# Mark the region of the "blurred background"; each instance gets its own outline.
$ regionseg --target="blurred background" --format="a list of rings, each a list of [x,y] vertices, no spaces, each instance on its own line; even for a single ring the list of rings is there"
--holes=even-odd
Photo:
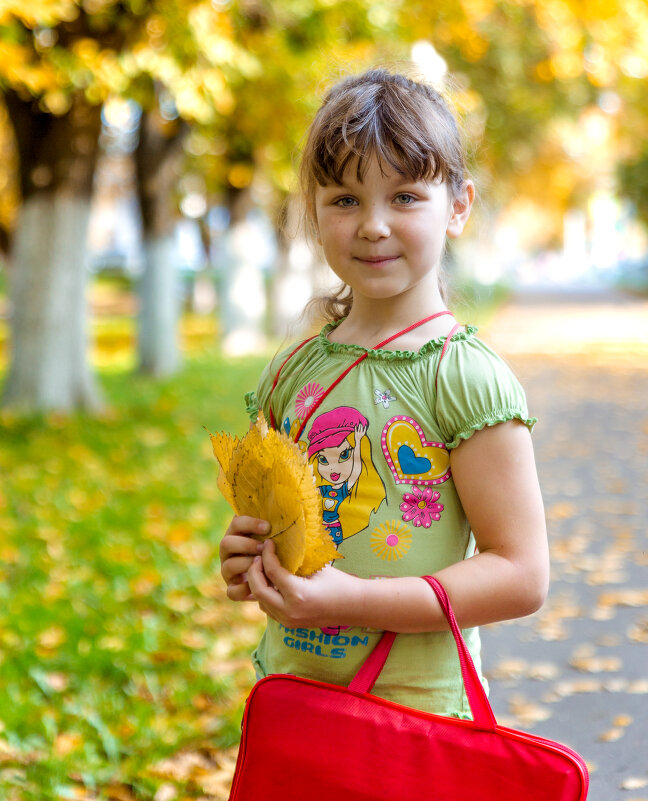
[[[374,64],[409,66],[451,95],[464,127],[480,201],[469,230],[453,253],[453,283],[470,294],[491,295],[497,287],[595,287],[621,285],[642,291],[647,286],[648,129],[648,13],[645,3],[551,0],[465,0],[458,2],[295,0],[176,0],[67,0],[4,2],[0,18],[0,247],[0,360],[8,368],[2,404],[37,409],[96,408],[102,402],[92,366],[128,366],[159,376],[178,370],[184,343],[217,343],[229,355],[256,351],[270,339],[284,336],[312,292],[327,284],[327,271],[309,253],[300,234],[295,172],[302,137],[325,89],[336,79]]]
[[[277,345],[300,330],[300,313],[311,295],[331,285],[330,271],[310,252],[301,233],[295,169],[305,131],[327,87],[340,78],[374,65],[412,70],[450,94],[464,129],[479,201],[466,232],[447,257],[459,318],[484,325],[492,340],[541,357],[566,348],[579,366],[594,365],[610,329],[619,334],[606,359],[643,369],[648,355],[648,91],[648,5],[640,0],[144,0],[0,0],[0,598],[0,796],[9,799],[225,799],[236,750],[241,704],[253,678],[247,660],[261,623],[253,608],[227,605],[218,576],[218,540],[230,513],[216,491],[216,472],[204,429],[245,430],[244,395]],[[510,303],[518,297],[539,299],[540,315]],[[532,343],[515,337],[522,326],[540,332]]]

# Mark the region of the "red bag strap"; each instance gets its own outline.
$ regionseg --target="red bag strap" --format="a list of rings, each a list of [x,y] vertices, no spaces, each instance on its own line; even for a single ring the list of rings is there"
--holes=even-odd
[[[447,593],[441,583],[433,576],[422,577],[433,589],[450,626],[457,647],[464,686],[475,724],[480,728],[486,730],[494,730],[496,722],[493,712],[467,646],[456,621]],[[349,685],[349,689],[365,693],[370,692],[386,661],[396,636],[394,632],[385,632],[374,649],[369,655]]]
[[[299,343],[295,349],[291,352],[280,366],[276,374],[270,391],[268,403],[269,403],[269,407],[270,421],[272,428],[277,428],[271,405],[271,398],[279,379],[281,372],[288,361],[304,346],[313,339],[315,338],[315,335]]]
[[[489,729],[494,729],[496,721],[486,693],[478,675],[471,655],[459,628],[446,591],[439,580],[432,576],[424,576],[423,578],[434,590],[449,624],[457,646],[463,680],[473,719],[480,728]]]
[[[310,408],[303,422],[294,439],[298,441],[306,426],[307,422],[323,401],[351,370],[368,357],[369,351],[366,351],[341,373]],[[444,315],[453,315],[449,310],[444,310],[427,317],[392,335],[374,346],[371,350],[377,350],[401,336],[432,320]],[[303,341],[291,352],[281,365],[275,376],[268,400],[270,423],[273,428],[277,428],[276,421],[271,404],[272,395],[277,385],[280,374],[288,361],[305,345],[316,337],[314,336]],[[456,325],[447,339],[441,357],[442,358],[450,338],[460,326]]]
[[[375,647],[368,656],[348,686],[352,690],[359,692],[366,693],[370,692],[380,674],[393,645],[397,633],[385,631]]]

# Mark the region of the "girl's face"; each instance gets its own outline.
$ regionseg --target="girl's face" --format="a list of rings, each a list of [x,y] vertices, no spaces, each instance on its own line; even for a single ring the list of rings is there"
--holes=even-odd
[[[467,181],[464,193],[457,199],[451,199],[445,183],[412,180],[372,158],[369,162],[362,183],[357,178],[355,161],[351,162],[344,173],[342,185],[317,186],[315,194],[315,211],[320,241],[327,261],[338,277],[354,290],[354,302],[360,298],[372,301],[411,297],[415,305],[424,293],[437,290],[439,266],[446,238],[459,236],[469,215],[474,191],[471,183]]]
[[[318,471],[325,480],[336,486],[340,485],[349,479],[352,470],[353,462],[353,450],[348,441],[346,440],[338,446],[324,448],[318,452],[316,459]]]

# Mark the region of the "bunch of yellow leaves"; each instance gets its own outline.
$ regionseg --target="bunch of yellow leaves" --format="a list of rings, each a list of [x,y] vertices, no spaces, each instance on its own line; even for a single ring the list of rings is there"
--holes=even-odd
[[[257,540],[274,539],[278,559],[285,569],[298,576],[310,576],[332,560],[340,557],[322,522],[320,497],[315,485],[313,471],[304,454],[293,440],[269,427],[260,413],[257,422],[242,439],[223,433],[210,435],[214,453],[220,465],[218,487],[237,515],[247,515],[270,522],[270,532],[266,535],[254,535]]]

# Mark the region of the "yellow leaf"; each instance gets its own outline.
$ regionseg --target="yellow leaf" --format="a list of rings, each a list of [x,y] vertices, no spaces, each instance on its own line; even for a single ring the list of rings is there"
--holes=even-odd
[[[273,538],[275,544],[277,556],[280,562],[286,569],[292,573],[297,573],[300,568],[305,557],[306,543],[304,519],[295,521],[290,527]],[[324,565],[319,565],[318,569]]]
[[[218,461],[223,471],[227,472],[234,451],[239,443],[238,437],[231,437],[222,433],[210,434],[210,437],[214,454]]]
[[[296,571],[297,575],[304,576],[309,576],[316,572],[331,561],[340,557],[330,537],[325,534],[323,537],[314,536],[311,529],[306,528],[306,534],[305,553],[302,563]]]
[[[625,732],[622,728],[615,727],[601,734],[598,739],[602,742],[616,742],[624,736]]]
[[[304,453],[294,441],[282,433],[269,428],[261,413],[257,422],[241,440],[222,433],[211,436],[213,450],[221,468],[218,483],[219,488],[236,513],[267,520],[271,527],[268,536],[254,535],[259,541],[270,537],[274,540],[279,561],[289,572],[302,576],[310,576],[335,559],[341,558],[322,523],[321,505],[312,470]]]
[[[629,777],[621,783],[620,787],[625,790],[640,789],[648,786],[648,779],[644,777]]]

